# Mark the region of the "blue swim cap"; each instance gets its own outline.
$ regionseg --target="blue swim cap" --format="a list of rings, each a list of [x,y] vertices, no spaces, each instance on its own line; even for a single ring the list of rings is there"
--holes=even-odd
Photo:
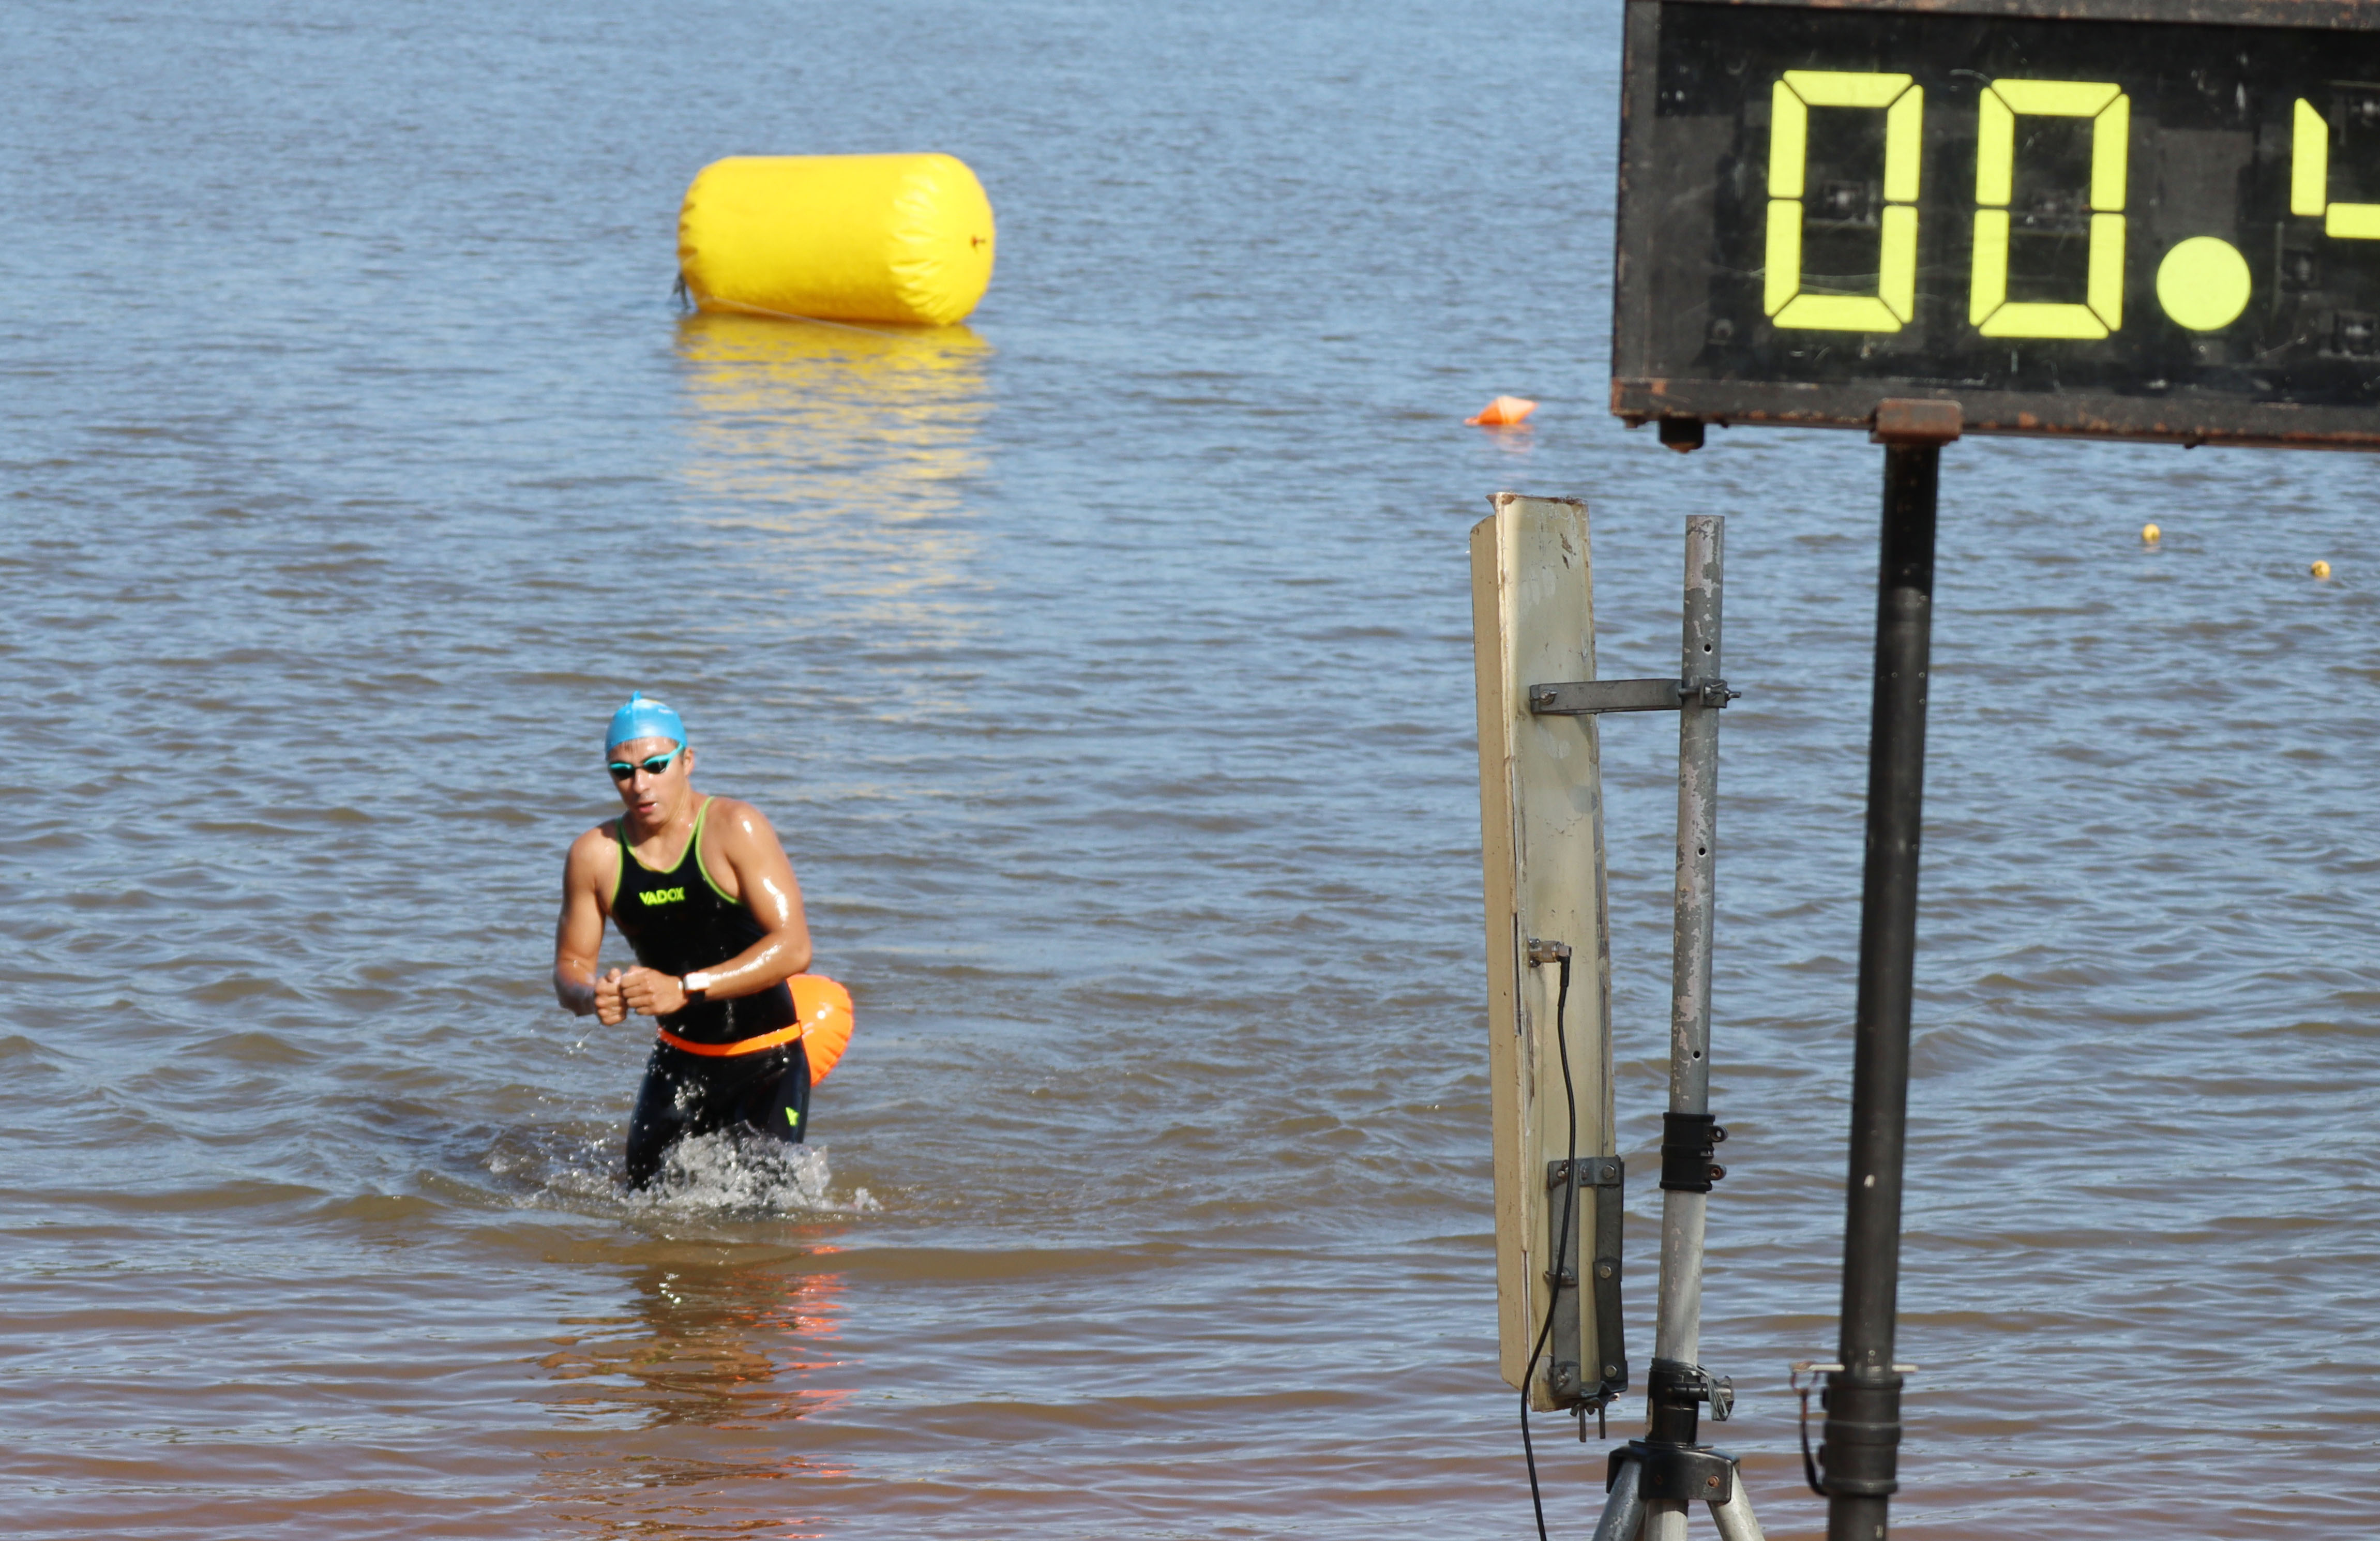
[[[687,740],[681,718],[675,710],[661,700],[648,699],[638,691],[613,715],[608,728],[604,746],[607,753],[623,743],[648,737],[668,738],[683,746]]]

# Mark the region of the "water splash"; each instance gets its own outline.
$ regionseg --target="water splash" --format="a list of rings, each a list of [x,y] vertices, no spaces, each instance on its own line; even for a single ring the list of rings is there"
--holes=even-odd
[[[759,1216],[790,1214],[855,1215],[880,1212],[882,1205],[865,1187],[836,1193],[827,1147],[789,1145],[729,1130],[684,1140],[670,1151],[653,1183],[642,1191],[628,1190],[622,1173],[616,1140],[551,1129],[523,1137],[518,1131],[501,1140],[482,1159],[483,1169],[516,1189],[518,1202],[529,1207],[552,1206],[575,1209],[623,1209],[638,1213]]]
[[[839,1196],[832,1192],[831,1165],[825,1147],[791,1145],[724,1131],[684,1140],[671,1149],[651,1186],[627,1196],[630,1205],[638,1209],[747,1214],[796,1212],[856,1214],[877,1211],[881,1207],[864,1187]]]

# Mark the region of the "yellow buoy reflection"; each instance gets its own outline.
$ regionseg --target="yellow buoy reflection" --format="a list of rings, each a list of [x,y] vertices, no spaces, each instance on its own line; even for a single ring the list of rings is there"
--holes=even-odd
[[[930,589],[957,582],[973,561],[975,538],[953,518],[967,513],[968,489],[989,469],[979,436],[989,407],[990,346],[971,329],[865,327],[706,311],[680,319],[675,338],[685,387],[686,479],[716,504],[719,526],[776,532],[770,545],[836,592],[875,601],[859,606],[878,621],[898,620]]]
[[[956,501],[953,484],[984,469],[976,441],[987,403],[985,371],[990,346],[966,326],[923,329],[867,328],[725,313],[698,313],[679,322],[676,345],[685,368],[696,454],[687,470],[698,484],[735,498],[856,508],[895,518],[947,509]]]

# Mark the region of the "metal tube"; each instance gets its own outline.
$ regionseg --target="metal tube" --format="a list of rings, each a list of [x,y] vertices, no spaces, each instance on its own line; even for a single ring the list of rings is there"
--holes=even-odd
[[[1676,862],[1670,1107],[1673,1111],[1707,1111],[1709,1018],[1719,725],[1719,710],[1689,696],[1680,711],[1678,847]],[[1721,631],[1724,519],[1715,515],[1688,517],[1681,669],[1682,690],[1722,678]]]
[[[1895,1326],[1913,970],[1939,446],[1935,443],[1892,443],[1886,456],[1842,1298],[1840,1372],[1828,1376],[1825,1447],[1829,1541],[1884,1541],[1897,1474],[1901,1379],[1894,1374]]]
[[[1607,1499],[1607,1502],[1593,1535],[1593,1541],[1637,1541],[1645,1515],[1645,1506],[1640,1496],[1641,1470],[1635,1461],[1623,1462]]]
[[[1670,1110],[1700,1115],[1708,1111],[1708,1062],[1719,708],[1704,704],[1693,687],[1722,678],[1721,630],[1724,518],[1713,515],[1688,517],[1682,639],[1678,823],[1675,883]],[[1697,1364],[1706,1232],[1706,1193],[1664,1190],[1655,1359]],[[1649,1500],[1645,1505],[1645,1541],[1685,1541],[1687,1504],[1681,1500]],[[1657,1413],[1651,1438],[1678,1438],[1663,1430]]]
[[[1711,1516],[1721,1541],[1766,1541],[1764,1533],[1752,1511],[1748,1496],[1743,1490],[1739,1477],[1735,1492],[1729,1503],[1710,1505]]]
[[[1699,1114],[1708,1112],[1708,1059],[1719,710],[1689,693],[1681,707],[1670,1093],[1670,1111]],[[1705,1231],[1706,1194],[1665,1191],[1655,1357],[1697,1363]],[[1689,688],[1722,677],[1721,628],[1724,518],[1711,515],[1687,518],[1681,688]]]
[[[1694,1365],[1699,1360],[1699,1322],[1707,1195],[1667,1190],[1662,1194],[1662,1243],[1655,1357]]]

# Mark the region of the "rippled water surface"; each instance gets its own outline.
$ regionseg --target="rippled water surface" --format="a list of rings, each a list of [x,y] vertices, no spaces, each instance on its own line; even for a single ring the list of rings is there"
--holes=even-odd
[[[1808,1535],[1783,1365],[1834,1345],[1879,453],[1854,437],[1737,431],[1681,459],[1603,415],[1616,6],[285,3],[18,0],[0,55],[0,574],[15,836],[0,875],[5,966],[7,1529],[30,1536],[1513,1536],[1529,1525],[1512,1399],[1495,1377],[1465,531],[1500,487],[1590,499],[1607,673],[1673,666],[1682,514],[1730,515],[1729,665],[1715,1088],[1734,1172],[1715,1202],[1705,1359],[1744,1389],[1730,1430],[1772,1535]],[[1898,1532],[1925,1537],[2358,1535],[2380,1530],[2375,1173],[2380,632],[2368,459],[1965,442],[1947,451],[1902,1348],[1915,1377]],[[820,1148],[773,1167],[697,1150],[669,1195],[630,1202],[612,1179],[641,1042],[559,1013],[545,983],[561,853],[608,805],[594,734],[631,686],[686,708],[707,783],[773,816],[808,888],[822,967],[855,987],[861,1036],[817,1099]],[[674,312],[675,202],[696,169],[724,153],[946,149],[978,168],[1002,221],[995,287],[967,330],[903,337]],[[1673,733],[1636,718],[1605,729],[1623,1152],[1647,1171],[1662,1100]],[[1600,1452],[1553,1444],[1553,1518],[1578,1536],[1598,1506]],[[1460,422],[1499,391],[1541,399],[1533,430],[1489,435]],[[1650,1225],[1637,1226],[1631,1350],[1649,1353]]]

